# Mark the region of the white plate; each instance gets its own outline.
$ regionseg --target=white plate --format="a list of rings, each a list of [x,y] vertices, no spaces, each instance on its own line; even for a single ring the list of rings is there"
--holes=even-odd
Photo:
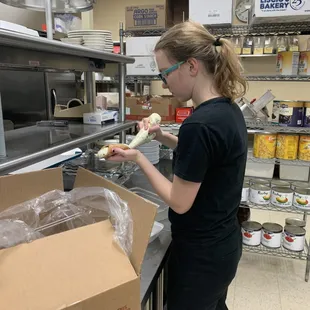
[[[105,30],[92,30],[88,29],[90,30],[72,30],[67,33],[70,34],[80,34],[82,33],[87,35],[88,34],[98,34],[102,33],[107,34],[111,34],[111,31]]]
[[[164,225],[160,223],[155,221],[152,228],[151,235],[149,241],[149,243],[153,242],[159,235],[162,230],[163,230],[164,226]]]

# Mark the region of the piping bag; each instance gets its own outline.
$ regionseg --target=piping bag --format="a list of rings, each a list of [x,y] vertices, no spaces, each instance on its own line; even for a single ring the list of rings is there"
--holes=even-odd
[[[149,128],[151,128],[155,126],[160,124],[161,120],[161,116],[160,115],[156,113],[152,113],[149,117],[149,124],[148,129],[146,129],[142,128],[131,142],[129,145],[125,144],[113,144],[106,146],[102,147],[99,151],[97,155],[97,157],[101,159],[105,159],[113,155],[113,149],[116,148],[120,148],[124,150],[133,149],[150,142],[155,138],[156,134],[154,133],[150,134],[149,132]]]

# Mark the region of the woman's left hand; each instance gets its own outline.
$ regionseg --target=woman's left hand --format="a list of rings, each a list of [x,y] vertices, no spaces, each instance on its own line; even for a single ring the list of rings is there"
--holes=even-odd
[[[122,162],[126,162],[130,161],[137,162],[140,156],[141,156],[141,152],[135,149],[123,150],[119,148],[115,148],[114,150],[113,148],[113,154],[115,154],[108,159],[109,161]]]

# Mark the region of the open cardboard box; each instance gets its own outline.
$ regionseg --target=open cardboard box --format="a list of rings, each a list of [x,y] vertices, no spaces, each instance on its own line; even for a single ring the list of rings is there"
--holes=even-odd
[[[156,213],[156,206],[123,188],[104,179],[84,169],[79,169],[74,187],[84,187],[99,186],[112,190],[128,203],[132,213],[134,227],[132,256],[128,257],[115,242],[113,238],[114,231],[109,220],[65,232],[0,251],[0,291],[1,309],[14,310],[59,310],[63,309],[78,310],[140,310],[140,279],[141,267]],[[0,211],[14,205],[34,198],[54,189],[63,190],[62,170],[58,168],[16,175],[0,177]]]

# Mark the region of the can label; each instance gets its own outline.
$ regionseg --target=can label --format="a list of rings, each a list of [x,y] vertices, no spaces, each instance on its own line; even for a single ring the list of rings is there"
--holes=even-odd
[[[262,232],[262,237],[261,241],[264,246],[271,248],[279,248],[281,245],[282,233],[277,233],[269,232],[263,229]]]
[[[279,117],[279,124],[283,126],[301,126],[303,121],[303,108],[301,107],[289,107],[285,104],[281,104],[280,106]]]
[[[310,127],[310,107],[306,107],[308,108],[305,108],[304,124],[304,126],[309,127]]]
[[[250,201],[255,204],[264,205],[268,205],[270,201],[271,194],[271,190],[256,190],[251,188],[250,191]]]
[[[310,60],[310,52],[302,52],[300,53],[299,66],[298,71],[300,75],[310,75],[310,68],[309,64]]]
[[[276,157],[280,159],[291,160],[296,160],[297,158],[298,150],[299,136],[297,135],[288,135],[278,134],[277,139]]]
[[[245,230],[243,227],[242,230],[243,243],[250,246],[256,246],[260,245],[261,241],[261,230],[257,231],[249,230]]]
[[[254,157],[260,158],[264,158],[266,159],[275,157],[276,145],[276,135],[274,134],[256,134],[254,137],[254,142],[253,153]]]
[[[296,236],[285,231],[283,234],[283,247],[289,250],[299,252],[303,251],[305,242],[305,235],[301,236]]]
[[[272,190],[271,201],[272,204],[279,207],[288,207],[292,206],[293,200],[293,192],[289,193],[285,193],[279,192],[275,190]]]
[[[298,194],[300,193],[295,192],[294,195],[293,202],[293,206],[300,209],[305,210],[310,210],[310,195]]]
[[[310,161],[310,136],[300,136],[299,149],[299,156],[298,156],[300,160],[309,161]]]

